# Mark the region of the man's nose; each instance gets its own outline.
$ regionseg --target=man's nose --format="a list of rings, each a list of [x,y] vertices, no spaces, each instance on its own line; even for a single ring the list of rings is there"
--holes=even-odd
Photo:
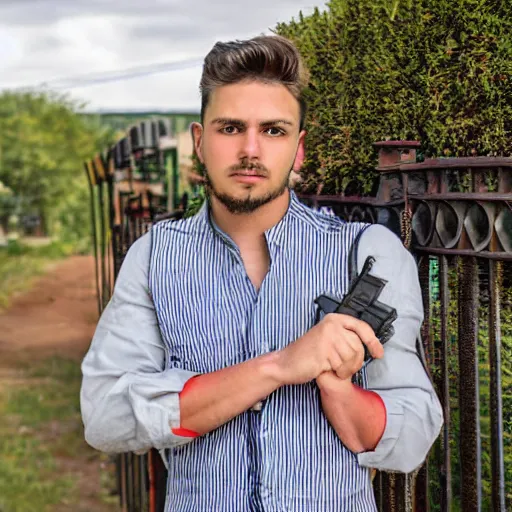
[[[261,152],[258,130],[247,129],[242,135],[240,139],[241,143],[239,151],[239,158],[242,159],[246,158],[250,160],[260,158],[260,150]]]

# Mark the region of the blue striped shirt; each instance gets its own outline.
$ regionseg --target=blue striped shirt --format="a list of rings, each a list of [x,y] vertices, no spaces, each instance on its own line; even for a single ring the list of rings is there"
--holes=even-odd
[[[264,401],[260,410],[249,410],[209,434],[192,441],[172,435],[170,427],[179,426],[179,406],[177,394],[191,375],[212,372],[285,347],[313,327],[316,314],[314,300],[320,293],[342,298],[348,287],[347,256],[353,240],[363,226],[316,212],[300,203],[292,192],[289,209],[281,221],[265,233],[270,256],[270,267],[258,293],[248,278],[237,245],[212,222],[206,204],[193,219],[160,223],[130,251],[120,273],[114,296],[101,319],[90,350],[83,363],[82,410],[88,443],[105,451],[147,450],[151,446],[168,449],[169,473],[166,510],[170,512],[234,511],[349,512],[376,510],[368,467],[409,472],[422,463],[442,424],[440,405],[413,347],[422,318],[421,297],[414,260],[394,235],[381,226],[368,227],[360,242],[360,256],[370,252],[377,257],[376,273],[389,281],[382,300],[398,308],[399,318],[395,324],[395,336],[387,343],[385,357],[367,366],[365,383],[382,397],[387,409],[387,427],[375,452],[356,455],[345,448],[324,416],[315,382],[279,388]]]

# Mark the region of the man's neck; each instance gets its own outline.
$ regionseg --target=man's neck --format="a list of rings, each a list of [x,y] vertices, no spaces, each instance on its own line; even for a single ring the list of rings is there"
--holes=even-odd
[[[269,229],[276,225],[284,216],[288,210],[290,199],[290,191],[287,189],[282,195],[252,212],[245,214],[234,214],[228,211],[226,207],[216,199],[213,195],[210,202],[211,206],[211,213],[215,222],[220,229],[232,238],[235,243],[248,238],[258,239]]]

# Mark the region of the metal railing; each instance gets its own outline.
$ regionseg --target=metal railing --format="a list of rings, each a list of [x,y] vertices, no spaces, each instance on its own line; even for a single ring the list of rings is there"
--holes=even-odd
[[[169,148],[170,127],[165,119],[142,123],[129,129],[128,134],[106,153],[98,155],[92,160],[85,163],[85,169],[90,189],[90,207],[98,305],[98,314],[102,313],[112,295],[114,284],[127,251],[133,243],[148,230],[157,217],[167,212],[167,194],[152,189],[149,185],[156,182],[164,186],[166,178],[165,165],[159,145],[159,137],[165,137]],[[154,450],[142,456],[127,452],[115,457],[116,475],[116,491],[120,499],[120,508],[125,512],[159,511],[164,509],[166,481],[166,472],[159,453]]]
[[[511,432],[504,433],[502,365],[503,358],[501,334],[504,329],[512,340],[512,326],[503,324],[505,318],[512,319],[512,306],[505,295],[512,287],[512,158],[477,157],[472,158],[431,159],[420,163],[416,162],[417,142],[394,141],[378,143],[380,184],[377,196],[368,198],[311,196],[301,198],[308,204],[317,208],[328,207],[347,221],[361,221],[384,224],[397,233],[417,258],[425,312],[422,334],[431,374],[444,408],[445,427],[427,462],[415,475],[378,474],[374,484],[380,511],[459,511],[470,512],[484,510],[500,512],[512,508],[512,482],[505,480],[505,469],[512,475],[512,467],[505,467],[505,434],[507,434],[509,454],[512,449]]]
[[[335,214],[348,221],[360,221],[383,224],[399,235],[417,259],[425,311],[422,335],[431,375],[444,409],[445,427],[426,464],[413,475],[377,473],[373,483],[380,512],[424,511],[503,512],[512,505],[512,482],[505,482],[505,470],[512,474],[512,467],[505,468],[505,437],[503,417],[502,331],[512,338],[512,326],[503,324],[512,307],[504,292],[512,288],[512,158],[468,158],[434,159],[416,163],[417,142],[378,142],[380,185],[376,197],[300,196],[303,202],[316,208],[329,207]],[[112,186],[107,186],[108,200],[101,198],[101,180],[91,181],[92,212],[97,208],[93,225],[102,227],[94,235],[98,266],[98,293],[103,307],[127,248],[153,223],[156,209],[144,208],[141,198],[130,196],[121,200],[119,221],[108,226],[99,224],[98,219],[114,219]],[[129,511],[162,511],[165,499],[166,473],[158,454],[153,450],[149,455],[141,457],[126,453],[118,461],[118,484],[123,509]],[[112,181],[113,173],[106,171],[105,182]],[[112,254],[111,266],[104,262]],[[512,439],[508,437],[508,450],[512,448]]]

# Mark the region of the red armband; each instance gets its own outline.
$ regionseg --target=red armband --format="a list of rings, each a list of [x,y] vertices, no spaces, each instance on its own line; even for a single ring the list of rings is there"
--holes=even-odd
[[[184,428],[180,427],[178,428],[172,428],[172,433],[178,436],[192,438],[199,437],[199,434],[197,432]],[[180,399],[185,393],[189,391],[191,387],[192,382],[199,376],[195,376],[186,381],[183,387],[181,392],[178,394]]]
[[[355,386],[359,388],[359,392],[364,393],[365,396],[372,400],[372,401],[377,407],[381,408],[384,418],[384,423],[380,437],[376,444],[370,449],[367,451],[374,451],[381,439],[383,434],[384,434],[387,423],[387,419],[386,408],[385,404],[382,398],[378,393]]]
[[[185,383],[183,387],[181,392],[179,394],[180,399],[184,394],[188,392],[192,386],[192,385],[197,377],[199,377],[199,375],[195,375],[197,376],[192,377],[188,380]]]
[[[183,428],[179,427],[181,428],[174,428],[172,429],[172,433],[178,436],[194,438],[199,437],[198,433],[188,429]]]

